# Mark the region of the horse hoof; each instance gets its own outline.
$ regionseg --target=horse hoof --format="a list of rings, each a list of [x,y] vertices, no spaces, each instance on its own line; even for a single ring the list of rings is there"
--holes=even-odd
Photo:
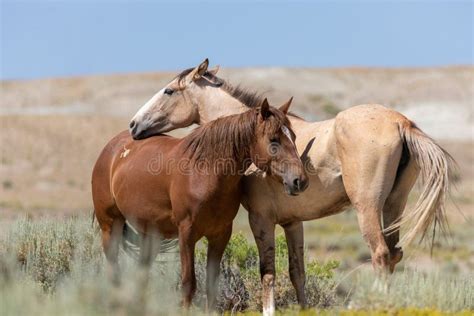
[[[395,268],[395,265],[401,261],[403,257],[403,252],[401,248],[395,248],[394,252],[391,254],[390,267],[390,272],[393,273]]]

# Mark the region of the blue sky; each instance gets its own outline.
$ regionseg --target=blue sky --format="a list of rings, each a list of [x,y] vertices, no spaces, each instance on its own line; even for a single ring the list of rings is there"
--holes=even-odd
[[[331,67],[354,66],[423,66],[465,64],[473,64],[473,1],[372,2],[358,1],[278,3],[262,2],[197,2],[93,1],[1,1],[1,61],[0,78],[5,79],[19,79],[94,74],[170,70],[178,70],[195,64],[208,56],[213,63],[226,67],[257,66],[290,66]]]

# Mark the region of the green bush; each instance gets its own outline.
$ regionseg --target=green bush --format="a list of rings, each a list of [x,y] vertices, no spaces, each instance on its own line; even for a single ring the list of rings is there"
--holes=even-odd
[[[74,260],[81,264],[96,263],[101,262],[102,251],[97,232],[91,225],[89,221],[83,219],[71,218],[66,220],[48,219],[44,219],[40,221],[33,221],[27,218],[25,218],[15,223],[13,229],[9,232],[4,247],[7,253],[14,254],[18,261],[26,272],[47,291],[54,289],[58,281],[70,271]]]
[[[0,241],[0,303],[2,315],[100,315],[107,314],[140,315],[177,314],[180,298],[178,256],[171,257],[169,264],[164,268],[166,262],[161,261],[154,264],[161,269],[153,269],[148,273],[138,270],[136,263],[122,252],[120,258],[122,281],[120,286],[113,285],[107,277],[98,229],[90,225],[90,218],[81,217],[64,220],[50,219],[31,220],[25,218],[11,225],[11,230],[6,239]],[[407,270],[397,273],[391,278],[385,292],[374,287],[374,273],[370,270],[342,276],[336,273],[339,265],[337,261],[318,262],[306,259],[306,292],[309,304],[326,314],[340,313],[342,308],[349,306],[356,315],[365,311],[416,311],[425,309],[455,312],[474,309],[473,277],[472,273],[465,274],[443,271],[436,273],[425,273]],[[260,311],[260,280],[257,247],[242,234],[234,234],[224,254],[219,291],[219,310]],[[276,265],[277,271],[275,299],[277,308],[296,314],[292,307],[296,302],[295,292],[288,276],[288,254],[285,239],[281,235],[276,238]],[[201,310],[205,300],[206,241],[196,251],[196,270],[198,286],[193,313]]]
[[[259,267],[258,251],[254,242],[250,243],[241,232],[233,235],[225,251],[221,265],[222,275],[220,285],[219,306],[223,311],[232,308],[236,310],[261,310],[261,302],[260,295],[261,289]],[[334,275],[334,271],[340,264],[333,260],[326,263],[314,261],[307,261],[306,282],[308,305],[315,307],[326,307],[334,305],[336,301]],[[289,278],[288,269],[288,251],[284,235],[277,235],[275,242],[275,265],[276,271],[275,302],[277,307],[286,307],[297,304],[296,294]],[[197,248],[197,266],[205,266],[207,245],[205,241],[202,247]],[[199,287],[204,288],[204,282]]]
[[[65,220],[47,219],[36,221],[25,218],[14,225],[3,246],[6,252],[14,256],[26,277],[42,287],[45,292],[53,293],[62,282],[71,278],[71,275],[76,275],[78,279],[82,278],[81,273],[102,275],[105,264],[100,243],[100,235],[87,218],[73,218]],[[258,252],[254,243],[249,241],[242,233],[233,235],[225,251],[221,267],[222,271],[220,283],[219,306],[221,310],[233,310],[260,309],[260,281]],[[332,260],[326,264],[312,261],[308,263],[307,277],[309,305],[314,306],[328,306],[334,303],[335,299],[334,283],[332,279],[332,271],[338,266]],[[276,267],[277,271],[276,298],[277,306],[286,307],[297,303],[295,293],[288,276],[288,253],[284,235],[276,237]],[[205,301],[205,274],[207,243],[204,239],[203,246],[196,249],[196,268],[198,283],[198,292],[195,299],[199,306]],[[174,256],[175,263],[166,272],[173,277],[173,288],[179,288],[179,266],[178,257]],[[125,255],[122,251],[121,260],[123,265]],[[162,274],[164,269],[155,269]],[[162,267],[163,262],[156,263]]]

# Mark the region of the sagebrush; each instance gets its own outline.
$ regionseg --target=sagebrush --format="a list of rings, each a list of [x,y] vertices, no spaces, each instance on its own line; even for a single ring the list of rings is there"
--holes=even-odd
[[[169,253],[165,256],[160,256],[150,272],[140,270],[134,261],[123,252],[120,257],[122,280],[120,286],[113,285],[107,277],[98,228],[91,226],[90,218],[75,217],[63,220],[56,219],[18,220],[11,228],[6,239],[0,241],[0,303],[2,315],[22,315],[26,314],[47,315],[100,315],[112,313],[131,315],[179,314],[180,295],[179,282],[179,263],[177,253]],[[394,274],[386,291],[381,291],[374,287],[374,274],[369,270],[346,275],[338,270],[339,262],[332,260],[321,262],[306,259],[306,288],[309,304],[321,313],[342,313],[346,307],[356,311],[372,310],[383,311],[410,311],[414,313],[425,310],[453,312],[473,310],[474,284],[472,275],[455,275],[443,273],[424,273],[408,270]],[[219,311],[256,311],[261,310],[258,254],[255,244],[238,232],[232,238],[224,254],[219,292]],[[284,236],[276,236],[276,261],[277,277],[275,297],[277,308],[295,314],[296,296],[288,276],[288,254]],[[206,240],[202,241],[196,251],[196,272],[198,280],[198,290],[194,303],[193,312],[202,313],[205,300],[205,283]]]

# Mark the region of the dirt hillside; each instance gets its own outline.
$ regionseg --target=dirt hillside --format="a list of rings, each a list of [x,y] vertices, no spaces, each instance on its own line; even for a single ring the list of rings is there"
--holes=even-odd
[[[26,210],[33,213],[54,210],[72,212],[90,210],[90,173],[94,162],[103,145],[115,134],[127,127],[129,120],[139,107],[178,73],[164,73],[129,74],[20,81],[2,81],[0,116],[2,131],[0,136],[1,162],[0,209],[4,215],[16,210]],[[461,167],[460,199],[469,205],[472,201],[473,152],[474,98],[474,67],[458,67],[407,69],[356,68],[322,69],[254,68],[232,69],[222,69],[219,75],[234,84],[242,83],[247,88],[265,92],[272,102],[282,102],[290,96],[295,96],[295,112],[310,120],[321,120],[331,118],[341,110],[357,104],[374,102],[395,108],[408,116],[430,135],[441,142],[454,155]]]

